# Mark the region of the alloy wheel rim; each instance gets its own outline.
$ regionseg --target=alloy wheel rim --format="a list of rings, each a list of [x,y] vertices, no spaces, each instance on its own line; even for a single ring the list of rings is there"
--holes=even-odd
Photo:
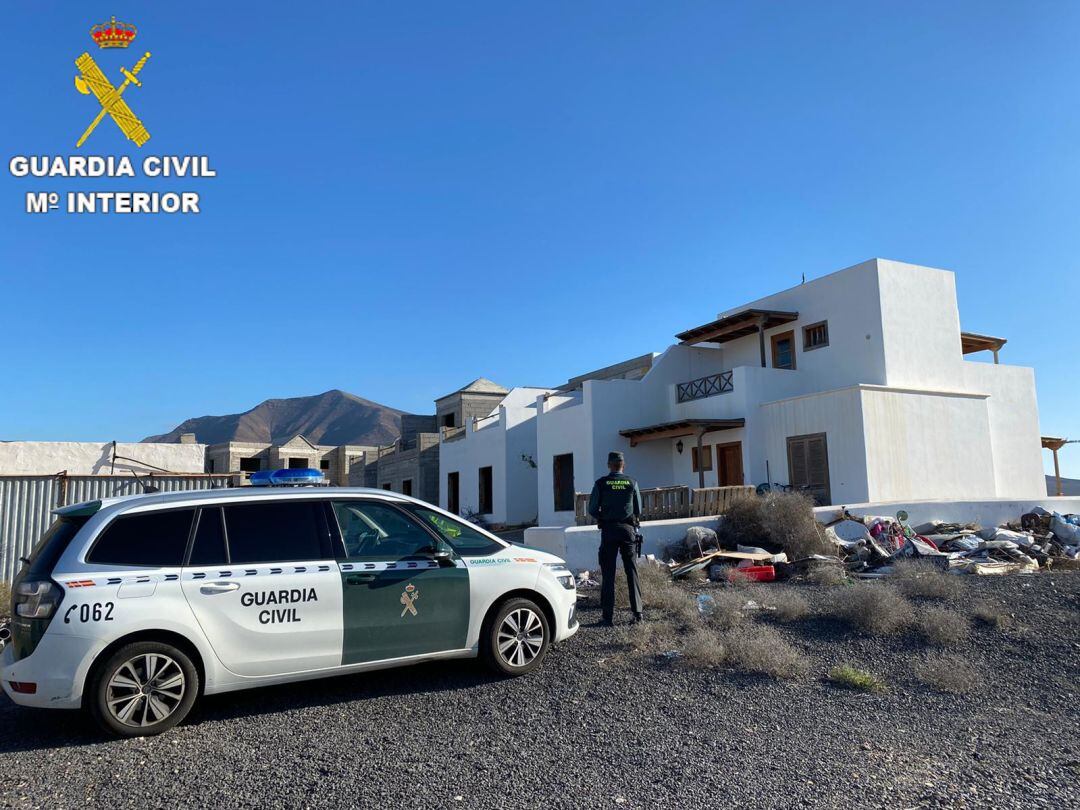
[[[535,611],[528,608],[519,608],[508,614],[500,625],[497,638],[497,645],[500,656],[510,667],[523,667],[529,664],[539,655],[544,643],[544,630],[542,621]]]
[[[182,701],[186,690],[186,679],[182,669],[175,659],[161,653],[148,653],[136,656],[123,663],[113,674],[108,683],[106,701],[109,713],[122,724],[135,727],[146,727],[162,722],[174,713]]]

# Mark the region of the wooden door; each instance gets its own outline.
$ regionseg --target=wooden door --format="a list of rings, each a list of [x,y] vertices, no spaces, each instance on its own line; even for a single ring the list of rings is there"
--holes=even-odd
[[[717,461],[717,480],[718,486],[740,486],[744,484],[741,442],[731,442],[716,445]]]

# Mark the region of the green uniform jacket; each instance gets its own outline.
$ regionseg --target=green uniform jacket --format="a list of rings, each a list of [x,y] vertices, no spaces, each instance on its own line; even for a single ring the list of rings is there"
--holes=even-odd
[[[642,501],[638,484],[632,479],[621,473],[611,473],[597,480],[591,492],[588,511],[590,515],[599,522],[618,522],[629,523],[640,517],[642,510]]]

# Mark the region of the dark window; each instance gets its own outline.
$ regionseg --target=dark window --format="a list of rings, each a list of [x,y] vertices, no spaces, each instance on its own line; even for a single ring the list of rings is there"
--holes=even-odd
[[[478,488],[478,512],[481,514],[491,514],[493,510],[493,474],[492,467],[488,466],[479,469],[478,474],[479,483]]]
[[[346,554],[349,559],[366,559],[395,560],[429,554],[435,546],[435,539],[418,523],[398,509],[387,504],[361,501],[337,501],[333,504]]]
[[[402,494],[409,496],[412,496],[412,479],[404,479],[402,483]]]
[[[574,475],[573,454],[556,455],[553,460],[553,475],[554,507],[555,511],[573,511],[575,507]]]
[[[207,472],[212,473],[216,473],[216,460],[211,458],[208,462],[208,467]]]
[[[330,470],[331,466],[330,459],[325,458],[320,460],[319,465],[320,470],[325,471]]]
[[[391,491],[392,489],[392,484],[390,483],[385,483],[381,485],[382,490]]]
[[[706,471],[711,471],[713,467],[712,456],[712,447],[709,445],[702,445],[700,456],[696,446],[691,448],[692,472]]]
[[[809,325],[803,328],[804,343],[804,351],[824,347],[829,345],[829,341],[828,324],[826,320],[821,322]]]
[[[56,520],[34,546],[28,557],[30,562],[27,577],[33,579],[51,576],[54,567],[72,540],[90,517],[84,516],[65,516]],[[10,605],[0,605],[0,609],[9,609]]]
[[[773,367],[775,368],[795,370],[796,366],[794,343],[794,331],[789,331],[782,333],[773,335],[771,339],[772,345],[772,351]]]
[[[819,505],[831,504],[826,433],[802,436],[788,437],[787,442],[789,469],[789,481],[791,486],[812,496]]]
[[[442,423],[444,427],[455,427],[456,417],[455,413],[451,412],[452,413],[445,414],[443,417]]]
[[[411,511],[434,526],[451,547],[460,554],[472,556],[493,554],[505,547],[501,544],[496,542],[469,525],[452,519],[444,515],[425,508],[415,507]]]
[[[201,508],[195,536],[188,564],[190,566],[200,566],[224,564],[228,562],[223,526],[222,511],[220,507]]]
[[[224,507],[225,520],[231,564],[262,563],[289,561],[318,560],[325,557],[321,540],[323,534],[321,508],[315,502],[278,501],[271,502],[231,505]]]
[[[88,563],[120,565],[167,567],[182,565],[194,514],[194,509],[186,509],[122,515],[109,524],[95,542],[87,558]]]
[[[306,458],[302,458],[292,457],[288,458],[287,465],[289,469],[305,469],[309,467],[311,462]]]
[[[447,510],[455,514],[460,514],[460,501],[459,497],[460,483],[460,479],[459,472],[454,471],[447,474]]]
[[[262,468],[261,459],[257,457],[240,458],[240,471],[245,472],[253,472],[260,471]]]

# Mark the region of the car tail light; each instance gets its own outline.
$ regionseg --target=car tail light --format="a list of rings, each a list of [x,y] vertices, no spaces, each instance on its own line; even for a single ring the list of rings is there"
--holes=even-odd
[[[52,582],[48,580],[20,582],[16,587],[13,598],[15,614],[20,617],[34,619],[47,619],[52,616],[63,597],[63,591]]]
[[[9,686],[13,692],[24,694],[36,694],[37,688],[37,684],[32,682],[21,682],[9,681]]]

